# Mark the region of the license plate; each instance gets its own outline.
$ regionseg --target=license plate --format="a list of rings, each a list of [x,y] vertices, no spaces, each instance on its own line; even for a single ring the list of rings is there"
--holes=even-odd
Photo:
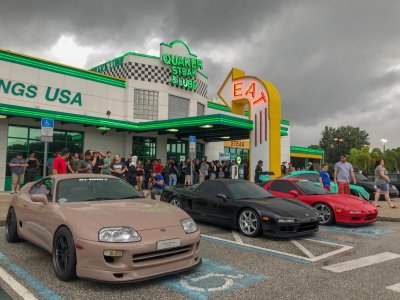
[[[157,244],[157,250],[167,249],[172,248],[179,247],[180,245],[180,239],[170,239],[168,240],[158,241]]]

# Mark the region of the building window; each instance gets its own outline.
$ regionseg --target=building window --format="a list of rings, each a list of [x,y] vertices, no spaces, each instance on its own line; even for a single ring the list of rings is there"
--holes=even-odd
[[[197,116],[203,116],[205,113],[205,106],[202,104],[198,102],[197,105]]]
[[[19,151],[23,154],[23,158],[27,158],[30,151],[35,151],[38,160],[40,164],[40,174],[42,174],[43,166],[47,161],[44,157],[44,143],[40,141],[41,129],[30,127],[9,125],[8,130],[7,159],[8,164],[16,155]],[[83,152],[83,132],[78,132],[68,131],[55,129],[53,133],[53,142],[49,143],[48,157],[51,157],[54,152],[60,151],[64,148],[68,148],[72,154],[76,152],[81,153]],[[11,176],[10,168],[7,168],[6,172],[6,176]]]
[[[188,148],[187,150],[188,145],[186,141],[182,141],[178,140],[168,139],[167,142],[167,160],[172,159],[176,161],[177,162],[184,161],[187,159],[188,155]]]
[[[158,120],[158,101],[159,95],[158,91],[151,91],[135,89],[134,92],[134,119],[153,120]]]
[[[249,149],[238,148],[230,147],[224,147],[224,153],[230,153],[231,160],[235,160],[237,156],[240,156],[242,160],[242,162],[245,158],[249,159]]]
[[[168,117],[169,119],[182,118],[188,117],[189,111],[189,99],[179,97],[171,95],[169,95],[168,110]]]
[[[204,156],[204,151],[205,145],[201,143],[196,143],[196,159],[200,159],[201,160]]]
[[[144,162],[148,159],[152,160],[153,162],[156,158],[156,138],[142,137],[133,137],[132,148],[132,155],[134,155],[138,157],[138,159]]]

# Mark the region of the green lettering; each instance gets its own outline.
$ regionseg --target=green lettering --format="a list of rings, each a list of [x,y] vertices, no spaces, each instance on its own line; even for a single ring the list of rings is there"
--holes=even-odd
[[[60,94],[59,102],[65,104],[69,103],[70,99],[71,92],[68,90],[62,90]]]
[[[178,73],[177,67],[176,66],[172,66],[172,73],[173,75],[177,75]]]
[[[81,93],[77,93],[74,97],[72,101],[70,103],[72,106],[75,102],[76,103],[80,106],[82,106],[82,102]]]
[[[178,65],[178,57],[174,55],[173,54],[171,61],[172,65],[176,65],[174,66]]]
[[[188,82],[188,88],[192,89],[192,82],[190,79]]]
[[[55,101],[57,98],[59,93],[59,89],[58,87],[54,93],[53,97],[50,97],[51,89],[53,88],[49,87],[48,87],[46,91],[45,99],[48,101]]]
[[[193,81],[193,89],[196,90],[197,88],[197,82],[195,81]]]
[[[23,96],[25,91],[25,85],[22,83],[17,83],[13,85],[11,89],[12,94],[16,96]],[[17,88],[19,88],[17,87],[22,87],[18,90],[15,89]]]
[[[175,76],[172,76],[171,81],[171,83],[176,84],[177,84],[177,76],[173,75]]]
[[[31,85],[27,87],[27,90],[26,97],[31,98],[35,98],[37,95],[37,86],[35,86]]]
[[[4,82],[4,81],[0,79],[0,87],[2,87],[2,88],[6,94],[8,93],[11,85],[11,81],[8,81],[7,83],[7,87]]]
[[[187,76],[187,70],[189,69],[185,68],[182,68],[182,76]]]
[[[196,63],[197,60],[195,58],[191,58],[191,67],[193,68],[197,68]]]
[[[164,53],[162,57],[162,60],[164,64],[171,64],[171,55],[168,53]]]
[[[180,66],[184,66],[184,60],[182,56],[179,56],[178,59],[178,65]]]
[[[202,60],[198,59],[197,60],[197,69],[202,69],[203,68],[203,64]]]
[[[190,68],[190,58],[184,58],[184,65],[186,68]]]

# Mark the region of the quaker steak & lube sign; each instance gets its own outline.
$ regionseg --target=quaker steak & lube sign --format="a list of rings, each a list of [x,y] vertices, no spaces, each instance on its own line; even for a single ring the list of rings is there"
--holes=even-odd
[[[171,71],[172,73],[170,82],[173,84],[195,90],[197,87],[196,80],[197,74],[197,70],[201,69],[203,68],[203,64],[202,60],[195,58],[191,58],[175,55],[168,53],[164,53],[162,56],[162,62],[167,65],[171,65]]]

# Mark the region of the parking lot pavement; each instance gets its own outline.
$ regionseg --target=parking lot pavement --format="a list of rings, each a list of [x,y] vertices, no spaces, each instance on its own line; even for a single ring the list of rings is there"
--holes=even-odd
[[[52,272],[51,255],[27,242],[8,244],[4,238],[4,227],[0,227],[0,267],[27,289],[36,299],[177,299],[262,299],[266,298],[291,299],[395,299],[400,297],[400,250],[398,242],[400,235],[400,224],[389,222],[378,222],[370,226],[358,227],[346,227],[342,226],[322,227],[318,233],[304,238],[288,239],[274,239],[263,237],[251,239],[229,229],[199,223],[203,236],[201,246],[203,264],[194,271],[159,279],[134,284],[118,285],[99,283],[81,279],[71,282],[60,282]]]

